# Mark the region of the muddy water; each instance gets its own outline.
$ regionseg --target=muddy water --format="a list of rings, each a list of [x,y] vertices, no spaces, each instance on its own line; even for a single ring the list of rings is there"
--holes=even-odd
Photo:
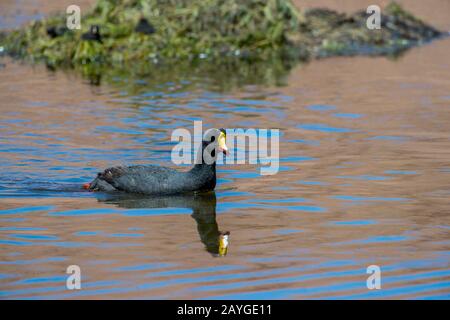
[[[251,299],[310,298],[406,298],[437,299],[450,297],[450,200],[450,63],[448,59],[450,40],[446,39],[408,52],[397,60],[382,58],[334,58],[297,66],[290,74],[284,87],[242,86],[230,91],[220,91],[215,84],[217,75],[160,82],[145,78],[134,80],[119,77],[112,83],[93,86],[74,73],[54,72],[1,59],[0,96],[0,299],[25,298],[247,298]],[[112,165],[148,163],[170,165],[170,135],[176,127],[192,130],[193,120],[203,120],[205,127],[280,128],[280,172],[272,176],[259,176],[259,165],[223,165],[218,168],[218,184],[215,193],[197,196],[126,199],[81,191],[79,185],[88,181],[101,169]],[[66,268],[70,265],[79,265],[82,273],[82,290],[66,290]],[[366,268],[370,265],[379,265],[382,273],[381,290],[368,290]],[[231,232],[228,254],[224,257],[214,256],[216,238],[218,230]]]

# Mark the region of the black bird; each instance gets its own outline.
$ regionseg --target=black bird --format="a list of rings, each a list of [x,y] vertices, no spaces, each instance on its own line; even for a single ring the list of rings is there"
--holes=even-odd
[[[140,18],[139,22],[138,23],[135,28],[135,32],[146,34],[152,34],[156,32],[155,28],[153,26],[148,20],[144,18]]]
[[[91,25],[90,30],[87,32],[82,34],[82,39],[85,40],[97,41],[101,43],[102,42],[102,38],[100,32],[100,27],[97,25]]]
[[[117,192],[118,191],[129,193],[156,195],[179,194],[183,193],[214,190],[216,183],[216,161],[218,152],[222,152],[226,154],[228,151],[226,144],[226,133],[224,129],[210,129],[205,134],[203,138],[202,145],[198,153],[201,158],[198,162],[192,169],[186,172],[181,172],[171,168],[151,165],[122,166],[109,168],[98,174],[96,178],[90,183],[84,185],[83,187],[91,191]]]
[[[217,204],[215,192],[211,192],[190,194],[157,196],[149,196],[123,193],[107,194],[97,194],[98,201],[116,205],[122,208],[185,208],[192,209],[192,218],[196,221],[197,229],[201,241],[204,245],[206,250],[214,257],[226,256],[228,249],[228,244],[230,235],[229,231],[220,231],[216,218],[216,208]]]

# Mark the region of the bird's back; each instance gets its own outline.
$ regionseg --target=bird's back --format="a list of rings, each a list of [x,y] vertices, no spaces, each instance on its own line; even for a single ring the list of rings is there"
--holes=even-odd
[[[152,165],[135,165],[133,166],[125,166],[111,167],[98,174],[97,178],[90,184],[90,190],[107,191],[121,191],[130,193],[151,194],[171,194],[212,189],[215,188],[215,173],[208,171],[207,175],[196,172],[181,172],[171,168]],[[210,184],[212,179],[214,181],[214,185]],[[213,177],[210,180],[209,176]]]

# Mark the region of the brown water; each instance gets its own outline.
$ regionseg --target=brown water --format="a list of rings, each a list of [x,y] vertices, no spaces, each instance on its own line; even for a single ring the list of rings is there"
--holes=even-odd
[[[408,52],[397,60],[382,58],[334,58],[297,66],[290,74],[284,87],[245,85],[229,91],[219,91],[214,77],[175,77],[173,81],[142,78],[137,81],[119,77],[112,83],[93,86],[73,73],[55,72],[2,59],[0,92],[0,298],[250,298],[254,299],[305,298],[402,298],[441,299],[450,297],[450,200],[450,63],[448,59],[450,40],[445,39]],[[203,120],[205,126],[233,128],[280,128],[280,172],[273,176],[260,176],[258,165],[223,165],[218,168],[218,185],[213,195],[137,199],[118,199],[80,191],[79,185],[88,181],[100,170],[111,165],[145,163],[170,164],[170,135],[173,129],[183,127],[192,130],[193,120]],[[228,255],[218,258],[207,251],[218,230],[231,232]],[[82,289],[74,292],[66,289],[66,267],[74,264],[81,267]],[[379,265],[382,273],[381,290],[367,290],[368,265]]]

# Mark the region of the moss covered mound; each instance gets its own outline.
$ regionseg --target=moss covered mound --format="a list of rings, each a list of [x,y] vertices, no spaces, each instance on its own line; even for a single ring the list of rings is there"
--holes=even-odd
[[[382,13],[382,30],[370,30],[366,27],[367,13],[359,12],[352,15],[341,14],[327,9],[317,9],[299,12],[289,0],[99,0],[90,12],[82,15],[82,30],[67,30],[65,15],[56,16],[40,21],[36,21],[25,27],[2,36],[0,42],[8,54],[33,61],[44,61],[52,67],[66,66],[73,67],[92,64],[107,66],[114,66],[130,64],[180,60],[188,61],[206,59],[225,61],[229,58],[250,61],[269,61],[275,57],[294,60],[335,55],[374,54],[394,54],[410,47],[441,36],[440,32],[404,11],[399,5],[392,3]]]
[[[365,11],[357,12],[351,15],[340,14],[336,12],[324,9],[315,9],[305,12],[301,25],[302,33],[309,35],[309,48],[312,48],[311,54],[315,56],[355,55],[360,54],[371,55],[396,54],[413,46],[422,44],[443,35],[440,31],[426,24],[413,16],[404,10],[395,2],[391,2],[383,11],[381,17],[381,28],[378,30],[372,30],[366,27],[368,15]]]

